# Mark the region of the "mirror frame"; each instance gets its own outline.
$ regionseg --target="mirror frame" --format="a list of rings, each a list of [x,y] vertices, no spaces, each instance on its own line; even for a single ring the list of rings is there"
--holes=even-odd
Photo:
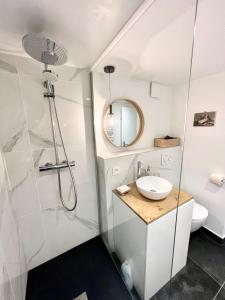
[[[105,137],[108,142],[116,148],[124,149],[129,147],[135,144],[139,140],[143,133],[144,129],[145,122],[144,119],[144,115],[140,107],[135,101],[125,98],[115,98],[111,103],[107,103],[107,105],[103,112],[102,122],[102,126],[104,134]],[[109,104],[110,105],[120,100],[123,100],[128,102],[132,105],[133,105],[137,112],[139,116],[140,120],[140,126],[138,132],[134,141],[126,146],[118,146],[113,143],[112,142],[109,138],[107,134],[106,124],[107,112],[109,108]]]

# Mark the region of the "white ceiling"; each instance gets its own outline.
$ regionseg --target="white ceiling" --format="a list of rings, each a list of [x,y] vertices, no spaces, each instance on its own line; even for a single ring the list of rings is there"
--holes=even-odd
[[[69,63],[78,67],[85,67],[93,65],[110,42],[144,0],[4,0],[0,0],[0,50],[24,55],[21,42],[22,37],[27,33],[37,33],[54,39],[66,47],[69,53]],[[101,61],[95,70],[102,71],[105,64],[114,64],[117,69],[117,73],[130,75],[139,79],[152,80],[168,84],[179,84],[187,80],[189,72],[193,29],[195,0],[156,0],[142,16],[114,47],[110,53]],[[225,0],[199,0],[196,28],[192,77],[195,78],[223,71],[225,70],[225,41],[224,37]]]
[[[9,53],[24,55],[21,42],[22,37],[28,33],[39,33],[55,40],[66,48],[69,53],[69,63],[81,67],[91,66],[98,58],[102,52],[117,33],[142,2],[144,0],[0,0],[0,51],[5,51]]]
[[[170,6],[166,0],[157,0],[123,38],[101,62],[95,70],[102,71],[104,65],[109,64],[114,64],[117,70],[117,74],[134,77],[140,79],[159,82],[171,85],[181,84],[187,81],[189,76],[195,12],[195,0],[170,0]],[[225,23],[225,0],[200,0],[198,10],[196,27],[192,78],[196,78],[223,71],[225,71],[225,41],[224,37]]]

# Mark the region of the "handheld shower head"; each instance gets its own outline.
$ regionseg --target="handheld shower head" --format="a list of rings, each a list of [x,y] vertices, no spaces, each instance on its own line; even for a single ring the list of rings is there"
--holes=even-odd
[[[44,82],[47,81],[51,82],[52,84],[56,82],[57,82],[58,78],[58,73],[57,75],[54,71],[46,69],[42,72],[42,74],[44,78]]]
[[[46,65],[61,65],[66,63],[67,59],[67,53],[66,49],[55,42],[48,38],[44,38],[33,34],[28,34],[23,37],[22,42],[24,50],[33,58],[38,61],[43,63]]]

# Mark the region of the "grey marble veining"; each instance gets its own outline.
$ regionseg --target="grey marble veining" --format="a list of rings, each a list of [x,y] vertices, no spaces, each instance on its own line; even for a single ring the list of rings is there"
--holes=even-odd
[[[5,152],[9,152],[13,151],[17,143],[22,139],[24,132],[25,127],[24,125],[26,124],[23,124],[21,129],[11,137],[9,139],[2,147],[2,151]]]
[[[18,183],[12,186],[11,186],[10,190],[11,196],[15,193],[16,190],[24,184],[30,175],[31,174],[32,174],[34,170],[32,166],[30,166],[30,167],[25,174],[18,182]]]
[[[93,230],[97,231],[98,229],[98,222],[95,220],[83,218],[77,215],[75,215],[74,214],[73,219],[76,219],[86,227],[90,229],[91,230]]]
[[[31,138],[31,143],[40,147],[45,147],[43,146],[49,147],[53,147],[53,141],[47,138],[45,138],[43,137],[31,130],[29,130],[30,140]],[[59,145],[60,144],[56,145],[59,146]]]
[[[28,267],[32,262],[40,253],[44,247],[45,245],[45,241],[43,241],[38,249],[36,249],[34,253],[27,259],[27,265],[28,263]]]
[[[3,152],[9,152],[17,150],[23,150],[28,149],[28,137],[26,129],[26,119],[22,100],[20,91],[19,78],[16,67],[16,61],[14,56],[0,54],[0,58],[1,66],[0,70],[4,70],[5,72],[0,71],[0,80],[1,84],[0,89],[1,104],[0,117],[0,125],[1,129],[0,136],[0,140],[1,148]]]
[[[43,153],[44,155],[45,149],[40,149],[42,150],[33,152],[34,162],[34,167],[37,168],[39,167],[40,162],[42,158]]]
[[[17,68],[11,64],[7,63],[7,62],[1,59],[0,60],[0,69],[1,69],[8,72],[16,74],[18,73]]]
[[[74,212],[70,212],[66,210],[61,206],[63,205],[59,205],[55,208],[47,208],[42,211],[50,212],[54,212],[52,213],[59,212],[63,212],[65,216],[68,220],[72,222],[76,220],[80,222],[83,225],[91,230],[98,230],[98,223],[96,220],[88,219],[82,217],[76,214],[78,213]],[[59,222],[59,219],[58,220]]]

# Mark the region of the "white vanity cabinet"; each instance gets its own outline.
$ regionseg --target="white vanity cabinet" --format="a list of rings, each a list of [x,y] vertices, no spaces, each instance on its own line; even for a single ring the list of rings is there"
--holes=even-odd
[[[171,272],[173,251],[176,216],[176,207],[166,213],[159,206],[157,212],[162,210],[162,216],[157,215],[157,219],[146,222],[143,218],[149,215],[145,206],[142,210],[139,201],[139,206],[135,210],[135,197],[129,204],[129,195],[125,200],[114,193],[113,196],[114,220],[114,250],[122,264],[126,259],[131,267],[133,281],[135,288],[142,300],[148,300],[169,281]],[[193,205],[193,200],[189,197],[178,209],[178,216],[175,242],[173,268],[173,276],[183,268],[186,264],[191,225]],[[169,199],[167,204],[160,201],[161,205],[166,206],[168,211]],[[151,203],[148,209],[153,211],[158,204],[153,203],[155,208],[151,208]],[[137,202],[141,196],[138,196]],[[131,208],[129,205],[131,202]]]

